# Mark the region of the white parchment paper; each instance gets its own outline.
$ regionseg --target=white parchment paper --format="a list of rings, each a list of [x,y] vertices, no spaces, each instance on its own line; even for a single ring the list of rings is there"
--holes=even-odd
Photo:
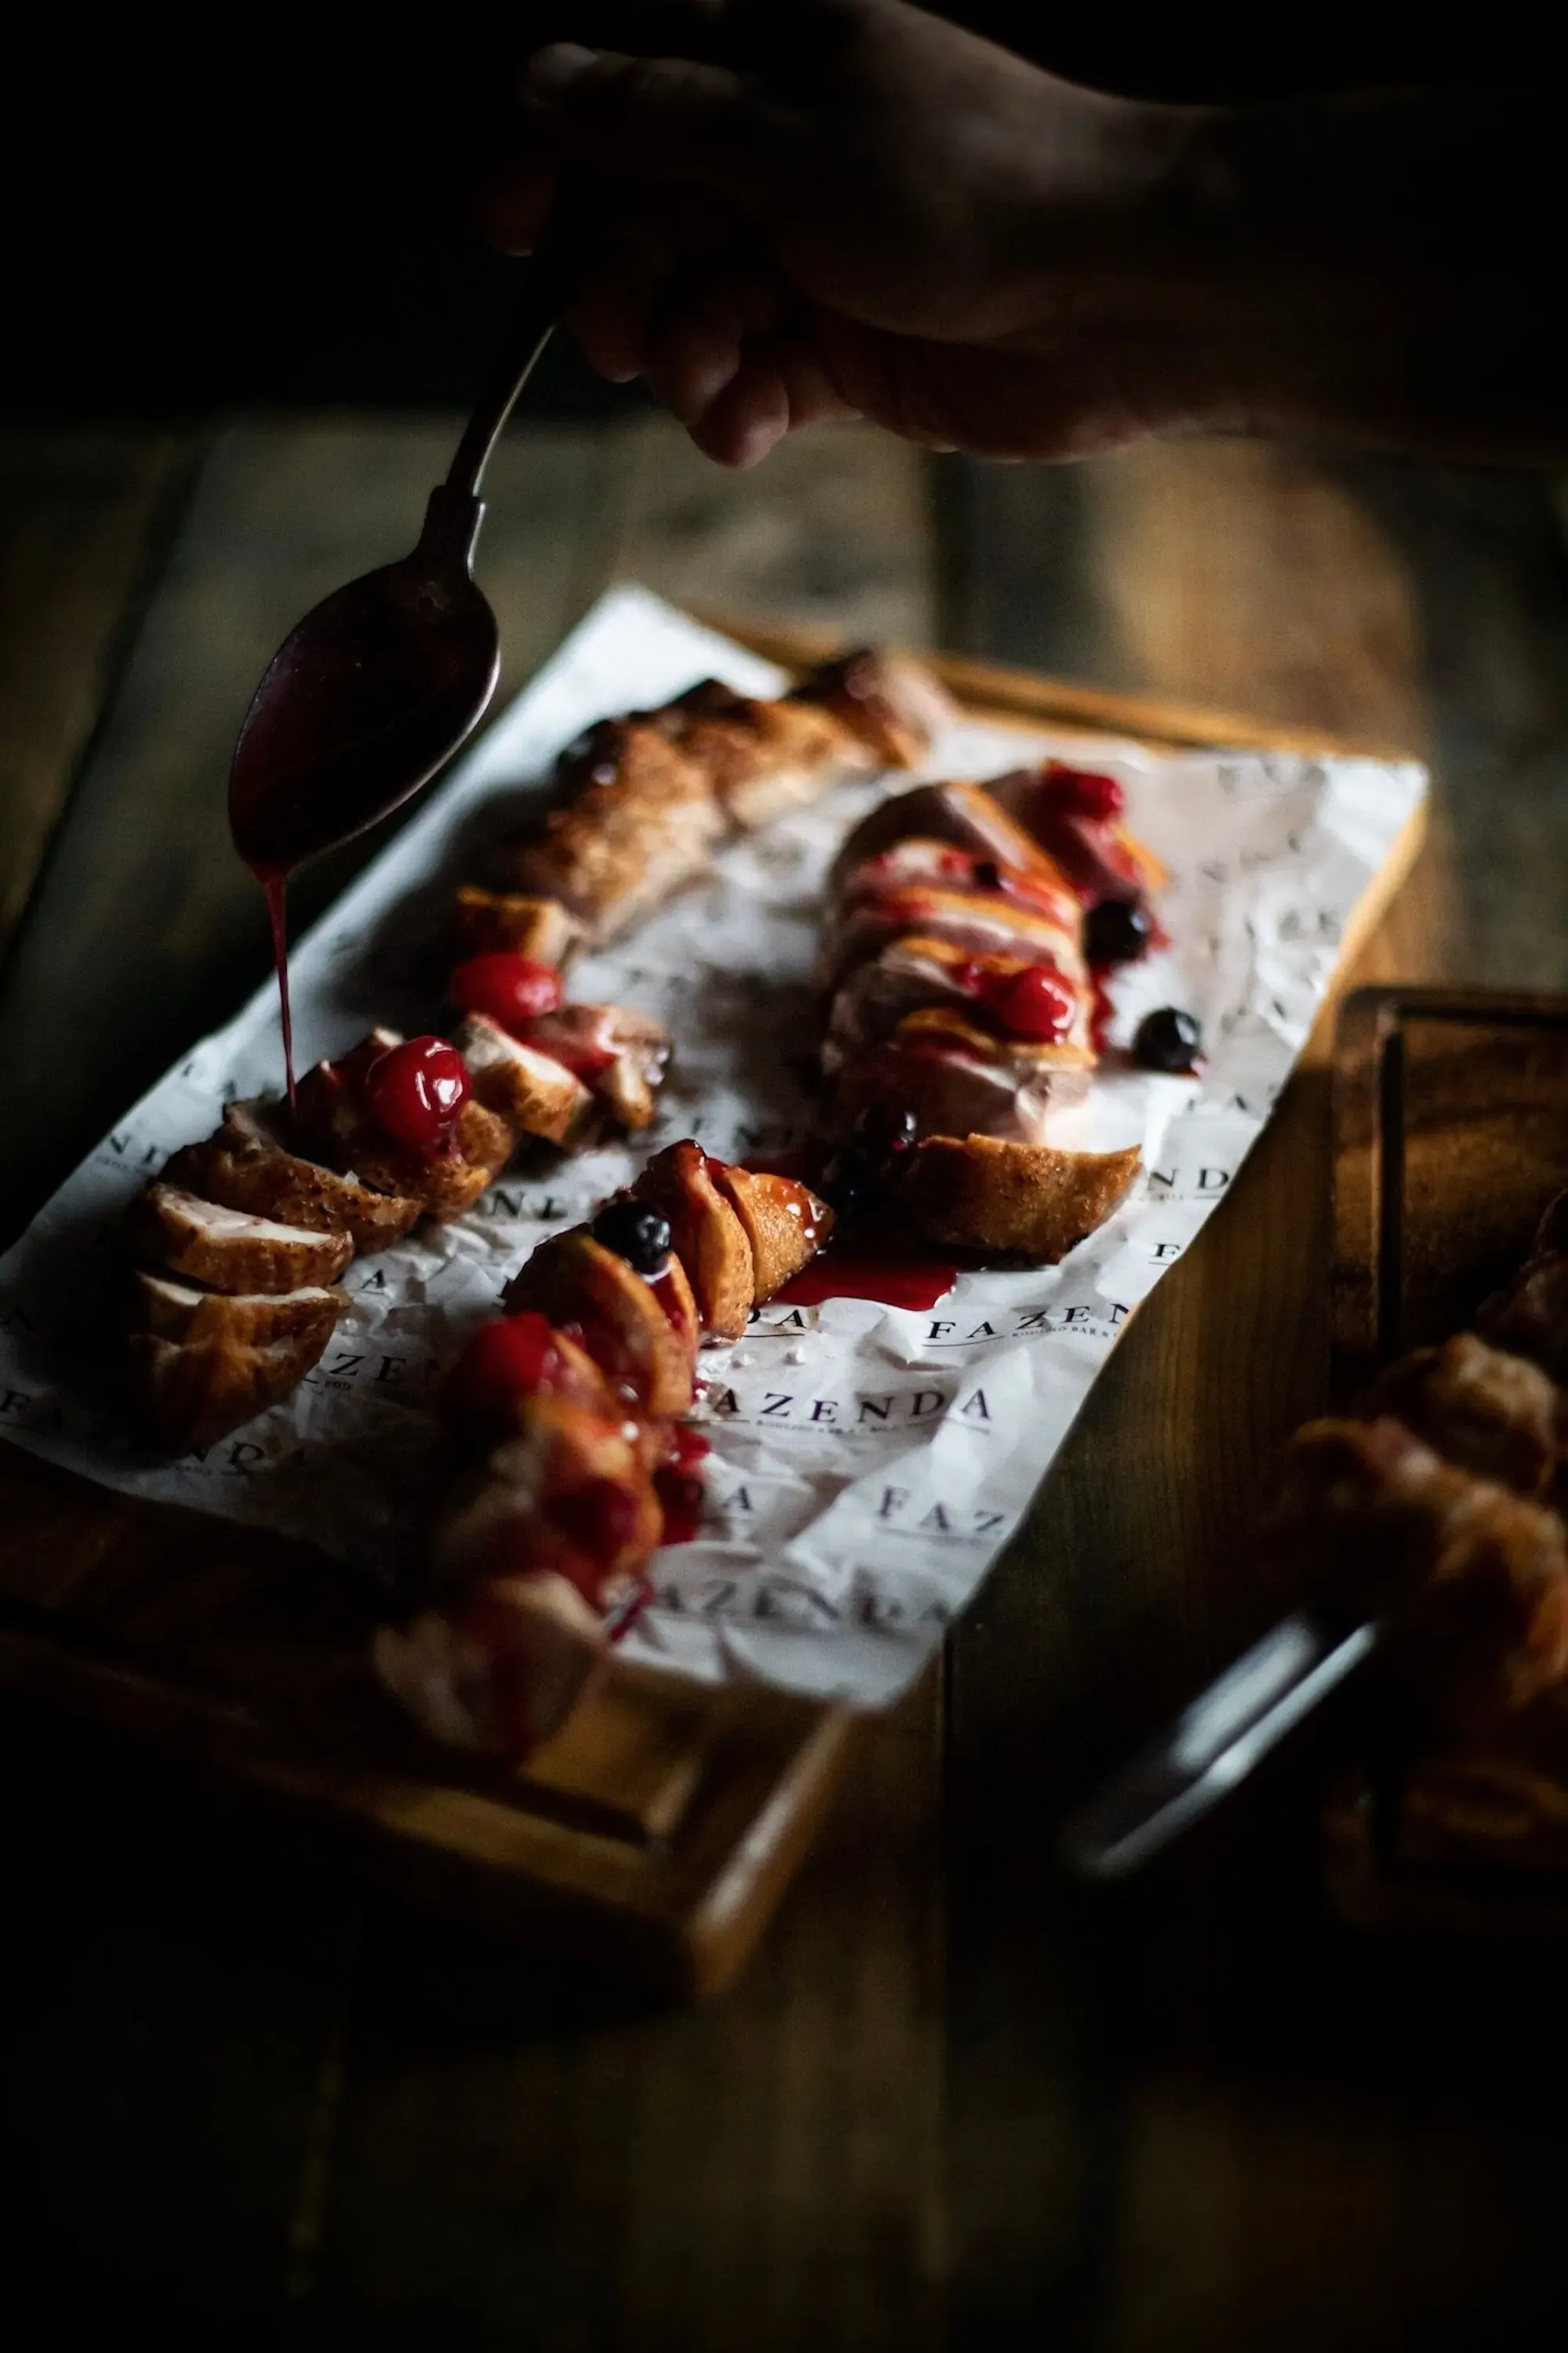
[[[1008,1539],[1128,1318],[1223,1198],[1303,1043],[1355,907],[1426,788],[1417,765],[1242,752],[1178,754],[964,724],[936,744],[925,774],[984,777],[1052,751],[1115,774],[1127,790],[1131,824],[1172,869],[1161,912],[1173,945],[1121,976],[1112,1038],[1124,1040],[1151,1007],[1177,1003],[1202,1019],[1208,1057],[1196,1080],[1108,1071],[1052,1135],[1061,1145],[1142,1145],[1144,1172],[1123,1209],[1055,1269],[966,1274],[930,1314],[838,1299],[817,1308],[764,1307],[742,1342],[703,1356],[712,1461],[701,1537],[657,1556],[657,1599],[626,1639],[629,1655],[710,1680],[747,1677],[878,1705],[906,1686]],[[569,1161],[535,1149],[467,1217],[350,1267],[353,1314],[295,1397],[217,1445],[173,1463],[154,1461],[126,1432],[112,1389],[115,1226],[127,1199],[176,1146],[211,1132],[225,1101],[281,1089],[275,993],[270,982],[118,1122],[0,1264],[0,1429],[14,1441],[112,1487],[303,1535],[403,1585],[435,1441],[432,1385],[524,1256],[546,1235],[580,1219],[662,1145],[686,1134],[734,1159],[786,1149],[806,1124],[816,1016],[810,985],[826,867],[847,828],[902,777],[849,787],[721,855],[713,880],[672,903],[626,942],[574,966],[573,996],[626,1001],[668,1021],[677,1058],[652,1135]],[[603,712],[658,704],[707,674],[750,692],[776,691],[778,672],[640,590],[613,591],[295,953],[292,981],[301,1062],[344,1049],[378,1019],[410,1031],[442,1027],[441,979],[450,962],[449,892],[485,838],[517,823],[560,747]]]

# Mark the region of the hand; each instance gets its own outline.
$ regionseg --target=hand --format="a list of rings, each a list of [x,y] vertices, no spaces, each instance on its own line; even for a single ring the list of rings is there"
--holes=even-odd
[[[1006,457],[1077,455],[1156,430],[1227,421],[1224,385],[1202,382],[1191,361],[1190,305],[1171,293],[1192,277],[1178,248],[1188,230],[1174,190],[1196,114],[1088,93],[899,0],[689,0],[689,5],[621,12],[631,31],[679,39],[681,55],[647,58],[560,45],[539,53],[525,76],[525,119],[515,153],[487,194],[489,233],[509,251],[529,251],[548,208],[562,159],[615,177],[616,196],[570,322],[592,364],[615,381],[643,375],[710,455],[733,464],[752,463],[791,429],[828,417],[866,415],[913,441]]]

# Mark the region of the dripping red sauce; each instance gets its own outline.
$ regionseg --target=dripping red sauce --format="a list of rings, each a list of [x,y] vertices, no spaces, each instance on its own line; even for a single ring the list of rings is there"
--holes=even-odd
[[[1107,987],[1107,976],[1115,968],[1108,965],[1094,965],[1089,968],[1089,977],[1092,993],[1092,1007],[1089,1039],[1097,1055],[1102,1055],[1108,1050],[1110,1028],[1116,1011]]]
[[[956,1264],[933,1259],[839,1248],[832,1244],[779,1290],[767,1303],[803,1306],[816,1305],[838,1297],[859,1298],[897,1308],[922,1312],[934,1306],[952,1290],[960,1271]]]
[[[298,1110],[289,981],[286,899],[288,869],[256,866],[252,869],[264,891],[268,915],[273,956],[279,989],[281,1035],[285,1063],[287,1093],[291,1113]]]
[[[667,1261],[666,1268],[656,1275],[645,1277],[648,1289],[652,1292],[667,1320],[678,1333],[685,1333],[689,1325],[683,1304],[672,1280]]]

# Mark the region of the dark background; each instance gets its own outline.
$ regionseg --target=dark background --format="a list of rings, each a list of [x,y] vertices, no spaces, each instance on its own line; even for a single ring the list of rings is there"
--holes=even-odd
[[[498,10],[455,5],[412,14],[251,10],[94,19],[29,10],[15,37],[1,168],[8,251],[6,405],[24,412],[140,413],[265,403],[446,404],[466,400],[494,339],[517,268],[485,251],[468,226],[467,192],[507,116],[518,60],[544,37],[595,36],[605,11],[572,5]],[[1371,9],[1355,33],[1316,26],[1310,16],[1223,27],[1184,10],[1131,32],[1115,27],[1115,12],[1032,9],[978,1],[946,11],[1080,80],[1171,97],[1247,97],[1364,80],[1448,79],[1466,70],[1458,30],[1396,28]],[[563,349],[533,397],[542,409],[584,414],[637,398],[603,388]],[[1074,12],[1109,20],[1099,27],[1061,29]]]

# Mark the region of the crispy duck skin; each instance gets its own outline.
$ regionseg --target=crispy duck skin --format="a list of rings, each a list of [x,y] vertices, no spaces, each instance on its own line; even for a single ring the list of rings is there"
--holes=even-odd
[[[132,1203],[126,1219],[125,1240],[132,1255],[214,1291],[225,1293],[292,1292],[307,1285],[334,1283],[353,1256],[354,1241],[348,1230],[320,1231],[221,1206],[164,1181],[149,1184]]]
[[[1002,807],[1068,879],[1087,906],[1109,899],[1140,903],[1163,887],[1168,876],[1163,863],[1116,818],[1092,817],[1072,807],[1052,786],[1063,773],[1063,764],[1048,760],[1036,767],[1019,770],[994,781],[987,788]]]
[[[390,1695],[435,1739],[520,1762],[560,1726],[602,1670],[610,1644],[603,1616],[635,1593],[665,1527],[657,1476],[668,1451],[672,1418],[689,1409],[699,1341],[743,1330],[752,1305],[805,1264],[831,1229],[832,1213],[804,1185],[713,1161],[689,1140],[656,1156],[628,1197],[668,1219],[672,1245],[662,1269],[645,1276],[581,1228],[540,1245],[508,1289],[509,1312],[549,1319],[533,1383],[510,1399],[474,1395],[461,1358],[449,1383],[448,1415],[458,1415],[457,1479],[433,1525],[429,1556],[437,1607],[375,1635],[371,1663]],[[582,1368],[592,1358],[604,1393],[597,1398]],[[471,1426],[485,1432],[478,1448],[466,1442]],[[506,1426],[495,1443],[497,1411]]]
[[[996,799],[991,787],[961,780],[918,786],[883,800],[850,832],[830,868],[827,889],[831,901],[853,895],[856,875],[909,841],[942,845],[964,854],[969,861],[989,860],[1066,893],[1071,914],[1078,912],[1076,894],[1036,841]]]
[[[557,899],[492,891],[470,884],[458,887],[453,910],[459,941],[467,954],[512,952],[557,968],[563,967],[584,935],[583,928]]]
[[[324,1233],[347,1233],[358,1252],[372,1252],[390,1245],[409,1230],[423,1212],[416,1198],[381,1192],[289,1151],[279,1133],[282,1106],[257,1102],[228,1105],[215,1136],[176,1152],[163,1168],[163,1180],[223,1207]]]
[[[586,1085],[561,1062],[519,1039],[482,1014],[471,1014],[458,1027],[453,1041],[467,1065],[478,1101],[512,1130],[567,1147],[585,1131],[593,1108],[593,1098]]]
[[[538,827],[493,852],[491,874],[502,892],[552,899],[595,942],[616,936],[677,891],[708,872],[714,849],[726,835],[767,822],[846,777],[915,763],[952,712],[944,691],[916,663],[863,651],[823,667],[780,701],[742,697],[715,681],[705,681],[661,709],[601,721],[566,749],[556,770],[563,798]]]

